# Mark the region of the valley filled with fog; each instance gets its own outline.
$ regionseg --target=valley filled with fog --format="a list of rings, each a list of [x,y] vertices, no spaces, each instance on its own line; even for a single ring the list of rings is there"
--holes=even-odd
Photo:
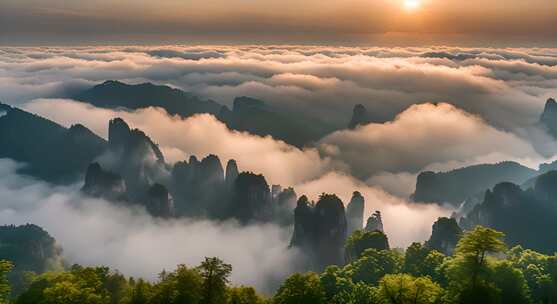
[[[0,224],[5,225],[38,225],[51,235],[60,251],[52,255],[57,264],[104,265],[131,276],[157,281],[160,270],[172,270],[179,264],[195,265],[215,255],[233,266],[232,283],[253,286],[263,293],[273,293],[291,273],[323,270],[327,265],[345,263],[345,243],[350,233],[360,229],[379,230],[387,236],[390,248],[405,249],[415,242],[434,243],[436,233],[433,225],[441,218],[451,219],[465,231],[481,225],[505,232],[507,243],[551,254],[557,250],[557,234],[541,234],[557,217],[555,176],[551,175],[557,167],[557,61],[556,49],[424,47],[382,48],[286,46],[253,46],[234,46],[0,47]],[[449,256],[456,249],[455,241],[434,248]]]

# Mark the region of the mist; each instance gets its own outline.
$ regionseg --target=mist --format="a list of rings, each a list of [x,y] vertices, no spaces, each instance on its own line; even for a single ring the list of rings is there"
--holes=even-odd
[[[0,223],[19,225],[29,223],[39,225],[49,232],[62,247],[66,262],[92,266],[103,265],[116,269],[127,275],[155,280],[163,269],[172,270],[179,264],[186,264],[193,267],[197,265],[206,257],[216,256],[233,265],[232,283],[254,286],[262,292],[272,292],[278,283],[295,270],[301,253],[293,249],[288,249],[291,232],[271,224],[242,226],[233,221],[223,222],[182,219],[162,220],[151,217],[142,208],[119,207],[102,200],[87,198],[80,195],[78,185],[63,187],[56,187],[15,173],[17,167],[21,165],[7,159],[0,159]]]

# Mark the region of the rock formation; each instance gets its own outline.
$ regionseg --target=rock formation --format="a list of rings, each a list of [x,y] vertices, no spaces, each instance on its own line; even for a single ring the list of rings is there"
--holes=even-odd
[[[459,226],[454,218],[450,218],[442,217],[437,220],[433,225],[432,230],[432,234],[430,238],[425,245],[429,248],[436,250],[447,255],[451,255],[454,251],[459,240],[462,234],[462,230]]]
[[[459,207],[464,201],[480,194],[482,196],[485,191],[492,188],[499,183],[506,181],[521,184],[537,175],[537,171],[531,169],[514,162],[503,162],[495,164],[490,164],[476,165],[453,170],[449,172],[421,172],[417,178],[416,189],[412,199],[417,202],[433,202],[441,204],[449,204],[455,207]]]
[[[366,225],[365,230],[371,232],[375,231],[379,231],[384,233],[384,229],[383,225],[382,218],[380,211],[375,211],[368,219]]]
[[[308,203],[307,199],[304,195],[299,199],[295,212],[295,228],[292,240],[292,245],[302,248],[311,257],[313,269],[320,270],[329,265],[342,265],[344,262],[344,247],[347,237],[347,221],[344,206],[341,200],[335,195],[323,194],[314,207]]]
[[[244,172],[239,174],[234,185],[233,192],[234,199],[230,207],[231,214],[242,223],[246,223],[252,221],[267,221],[271,219],[272,214],[271,195],[269,186],[263,175],[259,175],[249,172]]]
[[[105,152],[107,145],[106,141],[81,125],[75,125],[68,129],[61,126],[51,121],[25,111],[0,103],[0,111],[5,114],[0,116],[0,158],[10,158],[16,161],[23,162],[28,165],[21,168],[17,172],[34,176],[53,183],[60,184],[73,183],[83,174],[91,162]]]
[[[348,206],[347,205],[346,214],[348,227],[347,233],[349,237],[354,231],[363,229],[363,221],[365,204],[365,200],[359,191],[355,191]]]
[[[103,170],[99,163],[91,163],[86,172],[85,179],[85,183],[82,190],[87,195],[112,201],[123,201],[127,200],[126,195],[127,190],[125,182],[120,175]]]
[[[174,215],[173,209],[172,200],[166,187],[160,184],[156,183],[148,190],[146,205],[147,211],[152,215],[157,217],[168,218]]]
[[[547,100],[544,110],[541,116],[540,122],[553,137],[557,138],[557,102],[552,98]]]
[[[353,110],[353,114],[350,122],[348,126],[349,129],[354,129],[359,126],[367,124],[371,122],[369,115],[366,108],[361,104],[359,104],[355,106]]]

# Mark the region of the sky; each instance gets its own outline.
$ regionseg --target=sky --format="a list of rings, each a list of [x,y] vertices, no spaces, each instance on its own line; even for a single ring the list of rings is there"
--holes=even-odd
[[[135,0],[101,0],[79,1],[55,0],[3,0],[0,4],[0,45],[69,45],[191,43],[269,44],[402,45],[430,45],[434,44],[482,46],[556,46],[557,20],[553,15],[557,10],[557,2],[552,0],[384,0],[258,0],[161,0],[157,1]]]

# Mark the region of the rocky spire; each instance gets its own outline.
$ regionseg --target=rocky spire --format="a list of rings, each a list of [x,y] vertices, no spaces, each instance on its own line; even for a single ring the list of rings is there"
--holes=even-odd
[[[99,163],[91,163],[86,170],[85,183],[82,190],[85,194],[96,197],[114,201],[121,201],[126,200],[126,186],[125,182],[120,175],[103,170]]]
[[[364,214],[365,200],[359,191],[355,191],[352,197],[350,202],[347,207],[346,213],[348,225],[348,236],[350,236],[354,231],[363,229],[363,218]]]
[[[355,129],[357,126],[366,124],[370,122],[369,116],[367,110],[364,105],[360,104],[359,104],[354,107],[352,117],[348,127],[350,128],[348,129]]]
[[[232,215],[241,222],[245,223],[251,221],[265,221],[270,219],[272,210],[270,188],[263,175],[259,175],[249,172],[244,172],[239,174],[234,184],[233,192],[234,194],[234,201],[231,210]]]
[[[159,217],[168,218],[172,216],[173,212],[172,199],[166,187],[160,184],[156,183],[148,189],[146,207],[149,213],[154,216]]]
[[[454,218],[450,218],[442,217],[437,220],[433,225],[432,230],[432,234],[430,238],[426,243],[426,246],[432,249],[434,249],[446,255],[451,255],[454,251],[459,240],[462,234],[462,230],[461,229]]]
[[[556,138],[557,138],[557,102],[552,98],[551,98],[547,100],[545,107],[540,120],[542,124],[547,130],[550,134]]]
[[[233,186],[235,181],[239,174],[237,163],[234,159],[230,159],[227,164],[226,169],[225,179],[226,185],[230,188]]]
[[[109,147],[114,150],[120,149],[120,148],[124,147],[128,140],[131,131],[128,125],[122,118],[116,118],[109,121],[109,127],[108,135],[109,141]]]
[[[382,219],[381,213],[380,211],[376,211],[368,218],[365,230],[370,231],[377,231],[384,232],[383,224]]]
[[[344,262],[344,248],[347,237],[347,223],[344,205],[342,201],[335,195],[327,194],[323,194],[316,204],[314,212],[315,218],[315,249],[318,254],[317,259],[317,266],[320,270],[329,265],[342,265]]]

